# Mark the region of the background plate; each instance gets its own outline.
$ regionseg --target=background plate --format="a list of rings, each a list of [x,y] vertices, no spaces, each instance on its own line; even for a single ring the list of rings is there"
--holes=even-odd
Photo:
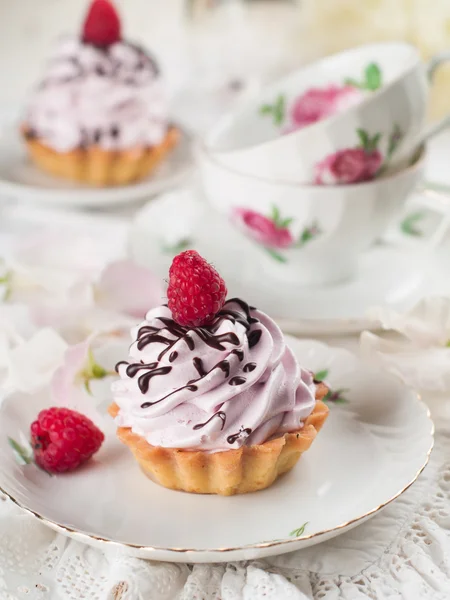
[[[193,163],[191,140],[183,131],[180,143],[160,166],[151,177],[132,185],[103,188],[95,188],[78,183],[56,178],[46,174],[32,164],[28,157],[17,126],[3,124],[0,140],[0,194],[27,202],[64,205],[74,207],[107,207],[113,205],[124,204],[148,198],[180,183],[191,170]]]

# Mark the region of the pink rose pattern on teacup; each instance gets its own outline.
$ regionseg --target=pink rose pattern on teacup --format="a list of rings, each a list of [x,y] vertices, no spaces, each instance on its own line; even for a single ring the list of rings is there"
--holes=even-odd
[[[363,129],[358,129],[357,132],[360,142],[359,146],[340,150],[326,157],[315,166],[314,183],[321,185],[333,185],[358,183],[372,180],[386,167],[402,138],[401,129],[396,125],[389,137],[386,157],[383,156],[378,148],[382,136],[379,132],[372,137]]]
[[[382,72],[377,64],[371,63],[364,70],[362,79],[347,78],[343,84],[330,84],[322,88],[317,87],[311,88],[295,99],[289,112],[290,116],[289,122],[285,125],[286,115],[286,100],[283,94],[279,95],[273,103],[263,105],[260,110],[260,114],[271,116],[275,125],[280,126],[284,125],[283,133],[288,133],[307,126],[347,109],[359,103],[364,98],[364,92],[372,92],[380,88],[382,84]]]
[[[382,163],[382,156],[378,150],[368,153],[361,148],[351,148],[339,151],[327,157],[316,166],[315,173],[315,183],[323,185],[344,184],[358,183],[371,180],[375,175]]]
[[[317,164],[315,168],[315,172],[314,183],[323,185],[344,184],[357,183],[372,180],[383,163],[383,158],[377,146],[381,138],[381,134],[377,134],[372,138],[363,130],[358,130],[358,135],[362,144],[357,147],[340,150],[328,156]]]
[[[287,226],[290,222],[290,220],[280,222],[278,219],[269,218],[253,210],[241,208],[237,208],[234,212],[234,220],[239,221],[243,226],[246,233],[256,241],[268,248],[285,249],[292,245],[294,240]]]
[[[294,218],[282,218],[278,208],[274,205],[270,218],[253,210],[239,207],[234,209],[232,215],[232,219],[243,232],[259,244],[276,260],[280,262],[287,262],[287,258],[278,251],[283,250],[302,247],[321,233],[320,229],[317,224],[304,228],[297,240],[295,239],[288,227],[293,223]]]
[[[338,113],[359,103],[363,95],[361,91],[351,86],[342,86],[331,85],[326,88],[312,88],[300,96],[295,100],[291,110],[291,124],[286,128],[285,133],[291,132],[317,122],[334,114]]]

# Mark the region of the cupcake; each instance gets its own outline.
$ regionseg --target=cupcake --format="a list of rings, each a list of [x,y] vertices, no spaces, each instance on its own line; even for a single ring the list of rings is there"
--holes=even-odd
[[[281,475],[291,469],[310,446],[327,417],[328,408],[321,400],[328,391],[325,385],[315,382],[311,373],[299,366],[281,331],[271,318],[237,298],[225,300],[227,293],[225,284],[213,267],[194,251],[186,251],[176,257],[171,265],[167,304],[149,311],[144,322],[133,330],[128,360],[118,363],[117,370],[120,378],[112,384],[113,402],[109,409],[118,427],[118,437],[132,452],[144,473],[154,481],[168,488],[190,492],[229,495],[256,491],[268,487]]]
[[[64,37],[59,40],[52,58],[47,64],[44,77],[32,94],[22,126],[22,133],[30,155],[36,165],[53,175],[98,186],[109,186],[126,184],[146,177],[161,163],[177,142],[178,132],[168,121],[168,105],[159,69],[154,59],[140,47],[122,39],[120,20],[112,4],[107,0],[93,0],[80,37]]]

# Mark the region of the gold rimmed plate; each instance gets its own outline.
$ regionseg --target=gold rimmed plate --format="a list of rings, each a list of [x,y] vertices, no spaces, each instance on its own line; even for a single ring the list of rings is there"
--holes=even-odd
[[[91,462],[73,474],[50,477],[32,464],[23,464],[10,444],[8,437],[25,444],[30,423],[41,409],[50,405],[48,389],[29,396],[15,394],[6,399],[0,409],[0,489],[21,507],[36,516],[49,526],[80,541],[103,548],[115,546],[134,556],[156,560],[188,562],[208,562],[246,560],[297,550],[333,537],[373,516],[402,493],[415,481],[427,464],[433,444],[433,425],[427,408],[416,394],[391,377],[366,367],[351,353],[318,342],[288,338],[301,364],[327,379],[334,393],[330,402],[330,417],[311,448],[301,459],[295,469],[264,491],[235,497],[202,496],[167,490],[148,480],[141,472],[128,451],[116,439],[114,425],[105,412],[100,412],[97,420],[107,436],[101,450]],[[116,360],[118,352],[106,349],[102,358],[104,364]]]

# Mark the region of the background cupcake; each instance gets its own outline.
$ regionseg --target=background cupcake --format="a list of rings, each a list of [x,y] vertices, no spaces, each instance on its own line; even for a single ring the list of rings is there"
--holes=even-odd
[[[177,132],[168,122],[168,105],[158,65],[142,48],[122,39],[120,19],[109,0],[93,0],[79,38],[63,37],[58,42],[53,56],[47,64],[44,77],[34,91],[27,108],[22,130],[31,157],[39,167],[54,175],[99,186],[126,184],[145,177],[161,162],[177,141]]]

